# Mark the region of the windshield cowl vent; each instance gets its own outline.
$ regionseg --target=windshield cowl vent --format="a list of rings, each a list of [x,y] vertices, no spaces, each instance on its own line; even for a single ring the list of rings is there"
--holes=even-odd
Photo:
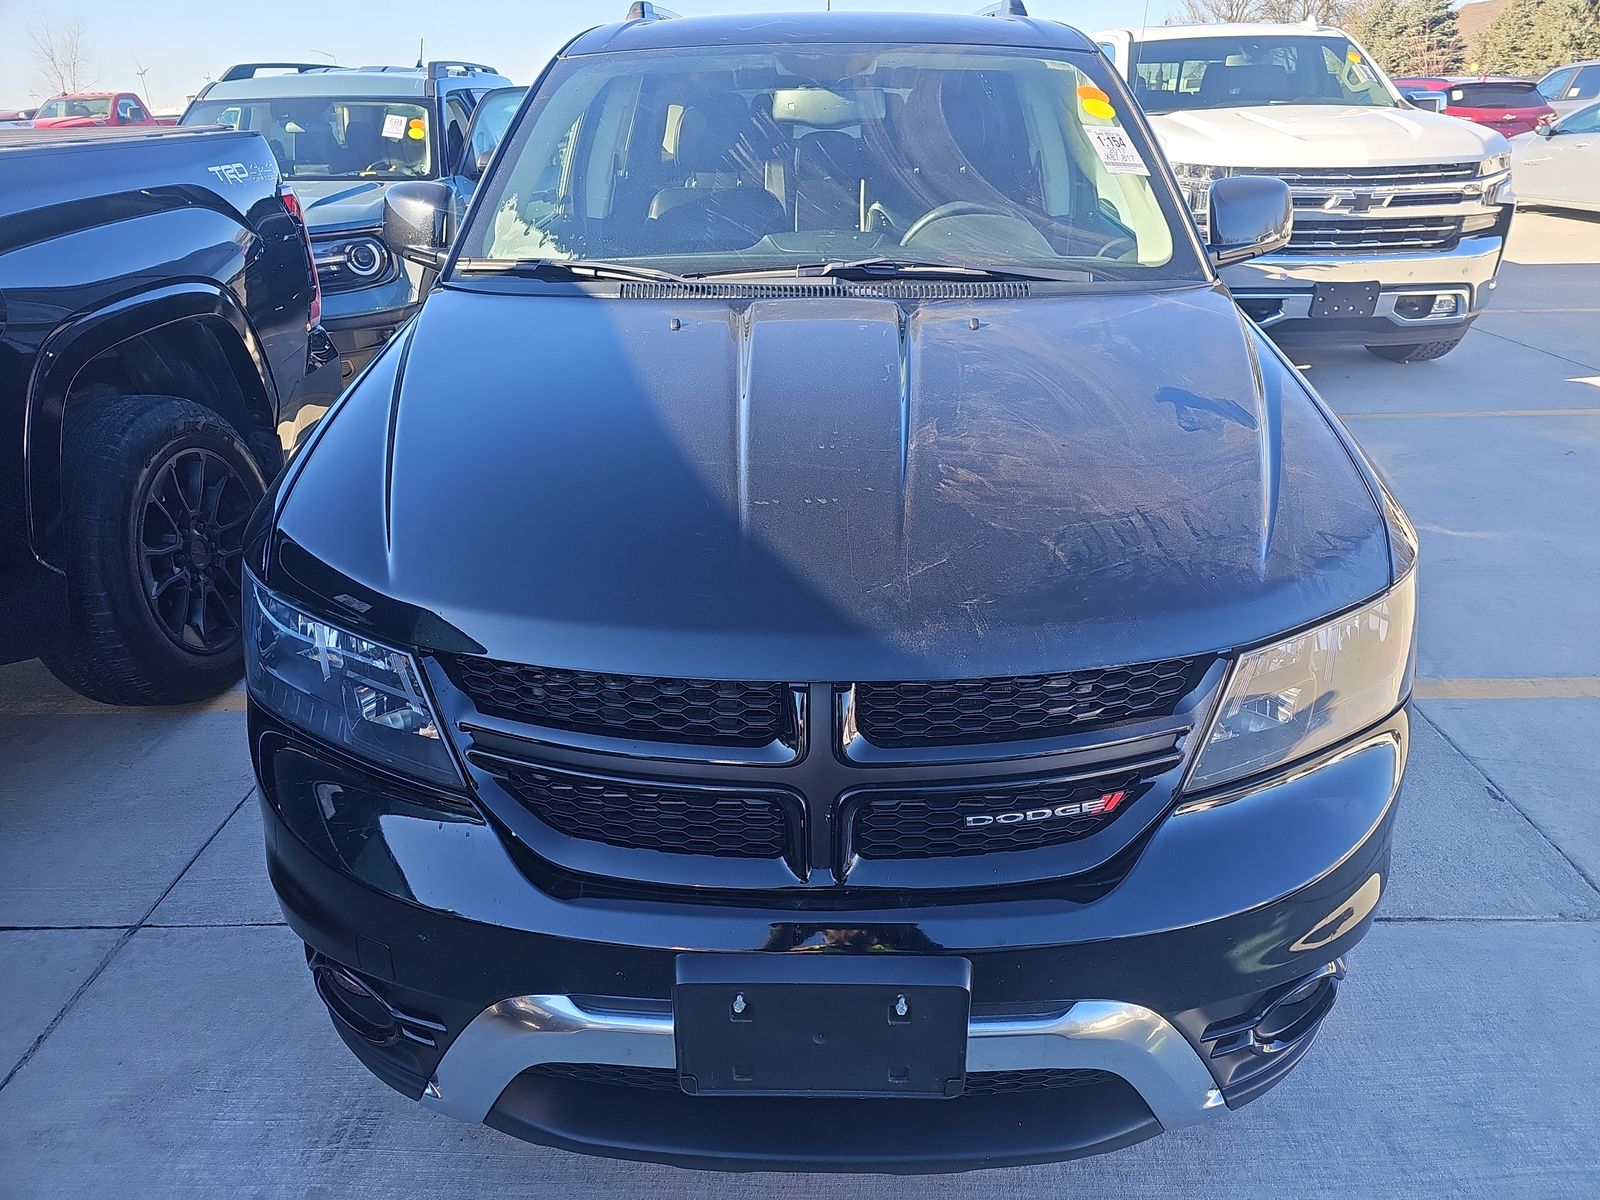
[[[884,281],[843,281],[778,283],[756,282],[625,282],[620,285],[620,297],[626,299],[773,299],[823,297],[857,297],[923,300],[946,299],[1021,299],[1031,295],[1028,282],[979,282],[888,280]]]

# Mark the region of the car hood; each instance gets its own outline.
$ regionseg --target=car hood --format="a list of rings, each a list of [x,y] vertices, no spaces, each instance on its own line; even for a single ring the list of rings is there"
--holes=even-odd
[[[1224,166],[1284,169],[1319,167],[1399,166],[1471,161],[1506,150],[1502,138],[1495,132],[1451,116],[1419,110],[1335,105],[1275,105],[1161,114],[1150,118],[1170,161]]]
[[[1149,660],[1257,642],[1338,611],[1383,589],[1391,577],[1386,533],[1365,477],[1329,419],[1219,288],[915,304],[846,296],[724,301],[438,292],[339,406],[284,493],[267,559],[268,581],[383,637],[550,666],[640,674],[766,679],[885,679],[1019,674]]]
[[[382,225],[385,197],[389,183],[368,180],[317,181],[289,181],[304,210],[308,225],[313,233],[336,232],[359,228],[376,228]]]

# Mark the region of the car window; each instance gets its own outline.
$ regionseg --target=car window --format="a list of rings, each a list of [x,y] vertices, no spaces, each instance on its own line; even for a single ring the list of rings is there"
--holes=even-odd
[[[1395,107],[1398,102],[1381,75],[1349,40],[1341,36],[1243,36],[1229,35],[1139,42],[1134,47],[1133,84],[1136,98],[1147,112],[1162,113],[1185,110],[1278,105],[1352,105]]]
[[[446,99],[445,114],[446,121],[444,143],[445,168],[448,173],[458,169],[466,141],[466,132],[470,118],[465,96],[453,93]]]
[[[1564,99],[1586,99],[1600,96],[1600,63],[1579,68],[1575,77],[1565,89]]]
[[[1552,72],[1543,78],[1537,85],[1538,89],[1547,100],[1554,100],[1563,98],[1566,86],[1576,72],[1576,68],[1568,67]]]
[[[1543,105],[1543,97],[1534,84],[1519,82],[1480,82],[1452,86],[1449,93],[1450,104],[1466,107],[1517,108]]]
[[[427,178],[433,170],[429,110],[412,102],[305,97],[196,102],[182,118],[185,125],[225,124],[236,129],[258,131],[264,135],[286,178],[312,180]]]
[[[44,119],[81,118],[104,118],[109,115],[111,102],[109,98],[59,98],[50,100],[41,105],[35,116]]]
[[[1569,115],[1559,126],[1561,133],[1591,133],[1600,132],[1600,105],[1592,105]]]
[[[679,272],[756,270],[876,256],[988,266],[1090,266],[1104,276],[1204,278],[1184,216],[1159,178],[1159,159],[1137,124],[1124,124],[1112,69],[1098,52],[1042,57],[1041,52],[947,46],[818,46],[758,50],[650,51],[576,57],[558,62],[515,130],[461,243],[463,259],[633,259]]]
[[[474,122],[471,128],[471,152],[474,159],[490,154],[498,147],[523,100],[526,88],[496,90],[480,96],[478,108],[474,112]]]

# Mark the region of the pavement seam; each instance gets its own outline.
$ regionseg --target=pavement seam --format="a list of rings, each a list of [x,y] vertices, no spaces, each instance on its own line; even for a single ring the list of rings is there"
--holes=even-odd
[[[1566,852],[1555,840],[1489,773],[1452,735],[1423,710],[1420,703],[1413,706],[1415,713],[1442,737],[1446,743],[1460,755],[1485,782],[1491,795],[1507,804],[1520,815],[1538,835],[1596,894],[1600,896],[1600,882]]]
[[[86,978],[76,989],[0,1082],[0,1090],[4,1090],[27,1064],[77,1003],[107,968],[120,951],[172,892],[255,792],[254,783],[227,814],[135,924],[130,926],[111,926],[106,928],[121,929],[122,933]]]
[[[1600,370],[1600,365],[1584,362],[1514,338],[1490,328],[1480,321],[1477,327],[1478,331],[1501,339],[1534,352],[1544,354],[1559,361],[1566,362],[1590,371]]]

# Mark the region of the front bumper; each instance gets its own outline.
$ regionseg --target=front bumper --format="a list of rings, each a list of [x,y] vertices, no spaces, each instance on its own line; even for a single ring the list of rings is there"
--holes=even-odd
[[[614,1156],[727,1169],[943,1171],[1057,1160],[1116,1148],[1250,1100],[1280,1080],[1311,1045],[1333,1000],[1343,957],[1366,933],[1384,883],[1409,726],[1404,710],[1337,751],[1250,788],[1181,805],[1154,830],[1117,886],[1095,900],[1071,899],[1043,887],[912,907],[790,907],[779,899],[696,903],[619,895],[557,897],[534,887],[497,831],[466,810],[452,816],[406,788],[293,733],[251,706],[252,744],[264,802],[270,874],[289,922],[306,943],[338,1032],[374,1074],[429,1107],[546,1144]],[[674,1089],[671,993],[679,954],[775,950],[964,956],[973,974],[967,1069],[1001,1087],[947,1101],[689,1097]],[[325,980],[342,977],[378,1020],[353,1017]]]
[[[1277,341],[1343,345],[1401,344],[1458,339],[1464,334],[1492,297],[1505,243],[1503,227],[1492,232],[1464,237],[1450,250],[1397,253],[1313,256],[1284,253],[1273,254],[1226,268],[1221,275],[1238,303]],[[1318,284],[1377,283],[1379,300],[1373,316],[1357,318],[1313,317],[1313,302]],[[1453,315],[1438,317],[1427,315],[1407,315],[1409,301],[1438,296],[1455,296],[1458,305]],[[1509,226],[1509,210],[1501,224]]]

